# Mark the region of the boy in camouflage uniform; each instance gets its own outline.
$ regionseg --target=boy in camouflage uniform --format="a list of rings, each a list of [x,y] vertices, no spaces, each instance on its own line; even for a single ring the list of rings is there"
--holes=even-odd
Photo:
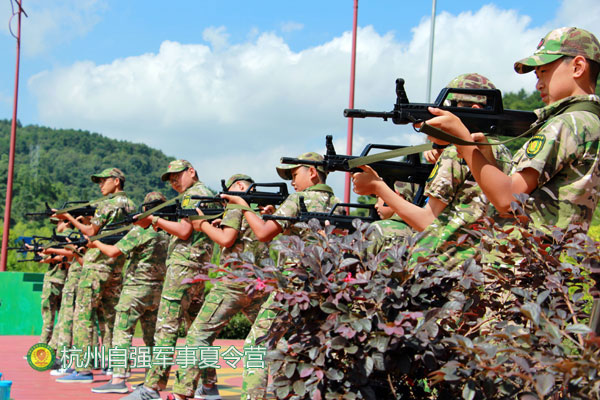
[[[427,204],[422,208],[402,199],[395,195],[386,185],[376,181],[376,176],[371,172],[353,174],[354,191],[361,194],[366,190],[370,190],[379,195],[407,222],[416,230],[425,232],[424,236],[415,247],[422,250],[427,248],[427,252],[433,252],[443,243],[457,238],[461,230],[484,215],[488,202],[472,177],[466,164],[460,159],[454,146],[449,146],[443,150],[436,163],[426,184],[425,193],[428,198]],[[475,73],[468,73],[454,78],[446,87],[451,88],[466,88],[495,89],[493,83],[483,76]],[[504,145],[496,145],[486,148],[486,157],[496,163],[504,171],[509,171],[512,155]],[[460,94],[453,93],[446,100],[459,107],[482,108],[486,101],[485,96]],[[484,137],[481,133],[478,137]]]
[[[67,274],[67,260],[60,256],[48,257],[39,262],[49,264],[49,269],[44,275],[43,285],[41,299],[41,311],[43,324],[40,339],[40,343],[48,344],[51,348],[56,348],[56,340],[59,327],[54,324],[56,315],[61,304],[62,292]]]
[[[102,344],[105,356],[112,345],[112,332],[116,315],[115,308],[119,298],[122,284],[122,268],[126,259],[123,255],[115,258],[105,256],[97,249],[89,249],[85,254],[83,268],[76,294],[76,300],[73,335],[74,347],[85,352],[93,346],[94,314],[100,319],[100,310],[102,310],[105,324],[101,324]],[[57,215],[58,218],[69,220],[73,226],[88,236],[94,236],[106,225],[117,222],[135,210],[135,206],[123,190],[125,181],[124,173],[116,168],[107,168],[98,174],[92,175],[91,180],[98,184],[105,199],[97,203],[95,213],[89,224],[85,224],[75,219],[68,213]],[[78,382],[91,383],[93,379],[89,363],[82,367],[76,366],[76,371],[69,375],[57,379],[57,382],[68,383],[74,383]]]
[[[209,263],[213,250],[213,243],[203,232],[195,232],[191,223],[187,218],[176,221],[171,221],[155,216],[150,216],[139,220],[135,223],[145,228],[151,225],[156,229],[162,229],[171,235],[166,264],[167,270],[161,295],[156,328],[154,339],[156,347],[175,347],[178,336],[178,331],[183,321],[185,311],[189,306],[192,299],[203,294],[204,286],[203,282],[193,283],[182,283],[185,279],[190,279],[200,273],[206,273],[205,265]],[[198,178],[197,174],[191,163],[185,160],[176,160],[169,163],[167,171],[160,177],[164,181],[169,180],[174,190],[183,195],[182,200],[182,207],[189,208],[193,207],[190,196],[214,196],[213,192],[208,189]],[[157,362],[151,366],[146,376],[144,384],[139,386],[129,395],[122,400],[137,400],[160,399],[159,390],[165,389],[170,371],[170,365],[164,366]]]
[[[113,334],[113,348],[127,349],[125,354],[130,355],[129,351],[137,322],[141,323],[145,346],[154,347],[154,337],[158,308],[166,268],[165,263],[170,235],[162,230],[155,231],[150,227],[145,228],[135,225],[115,246],[96,241],[90,243],[88,247],[97,248],[109,257],[114,258],[124,254],[128,259],[125,269],[124,281],[119,302],[116,307],[117,314]],[[114,367],[113,374],[111,381],[101,386],[92,388],[93,393],[127,393],[129,390],[125,382],[130,375],[130,366],[127,361],[126,366]],[[167,199],[159,192],[149,192],[144,199],[144,203],[155,202],[163,202]]]
[[[279,165],[276,170],[282,179],[291,180],[296,193],[290,194],[286,200],[278,207],[274,214],[279,216],[296,217],[300,211],[300,198],[303,197],[308,212],[327,212],[336,204],[340,202],[335,196],[331,187],[325,184],[327,174],[321,166],[316,167],[303,164],[291,165]],[[250,227],[260,241],[266,242],[271,240],[280,233],[302,236],[302,231],[289,221],[281,220],[271,220],[265,221],[248,209],[242,211]],[[275,292],[272,292],[261,308],[248,336],[245,341],[245,346],[255,346],[257,339],[267,334],[280,315],[279,311],[273,306]],[[268,369],[255,368],[244,368],[241,399],[261,399],[265,397],[268,381]],[[310,151],[296,158],[303,160],[323,161],[323,156]],[[248,207],[247,203],[239,197],[222,195],[231,202]]]
[[[246,293],[246,284],[233,282],[226,280],[221,280],[216,283],[207,295],[201,310],[190,328],[186,341],[186,346],[194,347],[203,346],[211,346],[218,334],[238,312],[243,312],[252,323],[255,319],[261,305],[266,299],[266,295],[262,292]],[[264,243],[258,241],[243,216],[241,209],[227,207],[219,226],[213,226],[209,221],[202,219],[193,221],[194,228],[204,232],[216,243],[221,246],[221,260],[220,265],[226,265],[231,257],[246,252],[251,254],[255,265],[259,266],[262,259],[269,257],[268,246]],[[173,391],[177,399],[189,398],[194,396],[194,390],[198,385],[199,378],[203,374],[203,384],[196,392],[196,398],[214,399],[218,397],[218,391],[214,390],[216,381],[208,378],[197,365],[181,368],[177,371],[176,380]],[[236,174],[228,179],[226,186],[229,191],[246,191],[254,182],[251,177],[243,174]],[[225,268],[236,268],[235,262]],[[199,209],[198,214],[203,215]]]
[[[477,146],[456,145],[458,151],[465,160],[483,192],[501,215],[508,216],[515,194],[526,193],[532,198],[527,205],[534,227],[547,231],[546,226],[554,226],[566,230],[571,230],[570,225],[576,225],[578,231],[587,232],[594,211],[598,201],[599,174],[600,98],[594,94],[600,63],[600,45],[596,37],[588,31],[576,28],[560,28],[552,31],[540,42],[534,54],[530,57],[517,61],[514,66],[517,73],[526,73],[534,70],[538,79],[536,87],[547,106],[535,111],[539,119],[532,125],[538,129],[532,138],[514,155],[512,172],[508,175],[488,160]],[[472,140],[471,135],[458,118],[451,113],[436,109],[430,109],[437,117],[426,122],[464,140]]]

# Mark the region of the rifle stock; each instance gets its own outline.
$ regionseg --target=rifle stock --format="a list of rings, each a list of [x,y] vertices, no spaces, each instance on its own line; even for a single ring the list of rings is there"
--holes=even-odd
[[[268,183],[252,183],[248,189],[244,192],[236,191],[229,191],[225,184],[225,180],[222,178],[221,183],[223,191],[220,194],[232,195],[241,197],[249,204],[255,204],[261,207],[269,205],[280,205],[289,195],[286,183],[282,182]],[[277,192],[273,192],[262,190],[258,190],[258,188],[276,188]]]

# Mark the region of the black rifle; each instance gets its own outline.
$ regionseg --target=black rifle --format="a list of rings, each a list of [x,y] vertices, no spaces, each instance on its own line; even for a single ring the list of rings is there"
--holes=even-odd
[[[22,236],[16,239],[15,242],[21,245],[12,247],[8,247],[7,250],[15,250],[19,253],[23,255],[23,257],[27,257],[26,254],[32,252],[35,256],[31,259],[18,259],[17,262],[30,262],[28,261],[38,262],[44,259],[37,253],[45,249],[42,243],[43,242],[52,240],[52,238],[48,237],[34,235],[26,237]]]
[[[69,201],[62,204],[64,205],[58,209],[64,209],[72,207],[78,204],[86,204],[79,208],[75,208],[69,211],[72,216],[76,218],[80,216],[93,216],[95,212],[96,207],[89,205],[89,201]],[[46,209],[41,212],[26,213],[25,215],[28,217],[48,217],[53,216],[54,212],[47,202],[45,202]]]
[[[279,205],[289,196],[287,186],[287,184],[283,182],[271,183],[252,183],[248,189],[244,192],[236,191],[229,191],[224,180],[222,178],[221,183],[223,191],[220,194],[232,195],[241,197],[249,204],[255,204],[259,207],[269,205]],[[257,190],[257,188],[277,188],[277,192],[263,191]]]
[[[408,156],[406,161],[380,161],[369,164],[385,182],[389,186],[393,189],[395,181],[401,181],[411,183],[418,184],[419,188],[412,203],[422,206],[424,202],[423,192],[425,183],[433,168],[433,165],[421,163],[420,154],[413,154]],[[349,160],[368,155],[371,150],[376,149],[392,150],[405,147],[405,146],[381,144],[368,144],[363,150],[360,156],[338,155],[335,150],[331,134],[326,136],[326,153],[323,161],[301,160],[296,158],[282,157],[280,161],[283,164],[300,164],[318,166],[323,166],[326,171],[362,172],[361,168],[350,168],[348,164]]]
[[[506,136],[517,136],[527,130],[537,117],[532,111],[504,110],[501,91],[496,89],[443,88],[433,104],[421,103],[410,103],[404,88],[404,80],[400,78],[396,80],[396,102],[393,110],[388,112],[376,111],[368,111],[361,109],[344,109],[344,116],[350,118],[381,118],[385,121],[391,119],[394,124],[406,124],[425,121],[434,117],[428,110],[429,106],[449,111],[458,116],[470,132],[482,132],[490,134]],[[453,99],[448,106],[446,101],[449,94],[460,94],[472,96],[485,96],[485,103],[482,108],[458,107]]]
[[[359,219],[364,222],[370,223],[380,219],[375,209],[373,204],[347,203],[336,203],[329,212],[308,212],[304,201],[304,197],[300,196],[299,203],[300,211],[297,216],[293,217],[270,215],[267,214],[262,216],[264,220],[283,220],[295,222],[307,222],[312,219],[316,219],[323,225],[327,220],[333,226],[339,229],[346,229],[352,232],[355,229],[352,224],[352,220]],[[341,214],[335,214],[336,208],[346,208],[365,209],[369,211],[369,215],[365,217]]]

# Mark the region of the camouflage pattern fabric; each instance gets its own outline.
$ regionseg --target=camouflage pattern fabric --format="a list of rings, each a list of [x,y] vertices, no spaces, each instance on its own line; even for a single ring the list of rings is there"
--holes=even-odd
[[[600,184],[599,154],[600,118],[595,114],[584,111],[574,111],[553,116],[514,156],[514,173],[530,167],[539,172],[538,188],[530,194],[532,200],[528,210],[535,226],[543,230],[542,225],[552,225],[565,229],[572,224],[580,224],[582,232],[587,232],[598,201],[598,188]],[[593,95],[568,97],[536,111],[539,121],[546,119],[554,110],[566,104],[572,104],[587,100],[600,104],[600,97]]]
[[[445,149],[436,163],[426,185],[425,194],[435,198],[447,204],[445,208],[431,224],[425,229],[423,238],[417,243],[416,247],[420,253],[416,256],[424,255],[423,251],[428,253],[437,251],[443,244],[457,239],[460,234],[464,233],[463,229],[476,221],[486,213],[489,202],[472,176],[467,165],[458,155],[456,147],[450,146]],[[510,172],[512,155],[504,145],[497,145],[491,147],[498,165],[505,173]],[[449,252],[454,253],[459,248],[451,248]]]
[[[154,336],[158,310],[166,268],[166,261],[169,238],[168,234],[161,230],[157,232],[151,227],[145,229],[139,226],[134,226],[115,246],[124,254],[128,256],[128,267],[126,268],[123,287],[116,309],[117,312],[113,335],[113,347],[129,349],[138,320],[140,321],[146,346],[154,346]],[[126,378],[129,372],[129,366],[125,368],[114,368],[113,375],[118,378]]]
[[[93,316],[97,314],[102,336],[102,344],[107,354],[112,345],[112,338],[114,323],[116,316],[115,306],[117,305],[122,285],[122,268],[126,260],[124,255],[114,258],[106,256],[97,249],[93,248],[87,250],[84,256],[83,272],[77,289],[73,335],[74,347],[84,350],[92,346],[93,330]],[[135,206],[124,192],[119,192],[99,203],[91,223],[100,227],[119,221],[135,210]],[[77,368],[78,372],[89,372],[89,367]]]
[[[238,312],[243,312],[252,323],[255,319],[258,311],[266,296],[257,295],[249,296],[245,291],[245,284],[232,283],[226,280],[217,282],[207,295],[203,305],[198,315],[189,330],[186,341],[186,346],[211,346],[214,340],[220,332]],[[238,233],[236,240],[231,247],[222,249],[221,256],[221,266],[234,253],[250,252],[254,256],[255,264],[259,265],[261,259],[268,256],[268,248],[266,244],[258,241],[249,226],[240,209],[226,209],[220,226],[234,228]],[[181,368],[177,371],[174,392],[188,396],[192,396],[201,376],[204,384],[216,383],[216,371],[212,369],[201,369],[196,366],[185,368]],[[231,264],[228,268],[236,268]]]
[[[232,284],[219,280],[206,296],[204,303],[200,312],[189,330],[186,340],[186,346],[211,346],[219,333],[238,312],[243,312],[251,322],[254,322],[262,303],[266,300],[266,296],[262,295],[249,296],[245,292],[245,286],[237,284]],[[176,373],[176,380],[172,391],[192,398],[201,376],[204,384],[216,383],[216,372],[213,368],[201,369],[197,365],[179,369]]]
[[[395,213],[391,218],[377,221],[371,223],[372,231],[367,238],[369,240],[374,242],[369,247],[366,251],[373,254],[377,254],[385,251],[395,244],[399,242],[404,238],[409,236],[414,233],[410,226],[403,222]]]
[[[447,88],[483,89],[496,89],[495,85],[490,80],[484,76],[476,73],[466,73],[458,76],[448,83]],[[482,104],[486,104],[486,96],[480,95],[472,95],[452,93],[447,96],[446,100],[451,100],[463,102],[470,102]]]
[[[156,346],[175,346],[178,336],[178,332],[184,321],[190,304],[204,292],[204,283],[200,282],[193,284],[182,284],[183,280],[192,278],[200,273],[208,273],[205,266],[211,259],[213,248],[213,243],[204,233],[194,231],[186,241],[173,236],[169,245],[166,274],[161,295],[154,340]],[[147,373],[144,385],[155,390],[164,390],[168,381],[171,366],[153,365]],[[202,182],[198,181],[185,191],[185,195],[182,200],[182,208],[194,208],[188,196],[196,195],[207,196],[214,195]]]
[[[589,60],[600,63],[600,44],[597,38],[591,33],[583,29],[571,27],[564,27],[553,30],[549,33],[540,41],[534,54],[531,56],[515,62],[514,67],[515,71],[521,74],[530,72],[537,66],[544,65],[554,61],[564,56],[576,56],[580,55]]]
[[[324,212],[328,211],[336,204],[340,202],[334,194],[332,188],[325,184],[317,184],[302,191],[291,194],[288,197],[279,207],[275,212],[274,215],[293,217],[297,216],[300,212],[299,205],[300,196],[304,197],[304,202],[308,212]],[[275,293],[273,291],[268,298],[262,305],[248,335],[245,342],[245,346],[256,345],[256,339],[266,335],[270,331],[272,326],[281,316],[281,312],[277,308],[273,306]],[[266,397],[266,391],[268,383],[268,369],[252,369],[244,368],[241,399],[262,399]],[[300,229],[293,227],[291,222],[287,221],[278,221],[282,227],[284,231],[290,232],[303,237],[303,233]],[[281,332],[280,334],[281,338],[285,332]]]
[[[56,314],[59,310],[61,302],[62,292],[67,273],[67,269],[63,263],[50,264],[49,270],[44,274],[44,278],[41,299],[42,329],[40,339],[40,343],[48,344],[54,348],[56,347],[57,335],[58,331],[55,328],[55,320]]]
[[[57,340],[57,350],[61,351],[63,347],[70,348],[72,344],[73,324],[75,304],[75,296],[79,280],[81,276],[82,266],[75,260],[71,262],[71,263],[68,269],[68,273],[62,292],[62,298],[56,328],[58,333]]]

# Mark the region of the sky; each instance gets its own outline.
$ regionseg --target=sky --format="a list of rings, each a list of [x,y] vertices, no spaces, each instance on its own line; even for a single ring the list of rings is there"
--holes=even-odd
[[[296,156],[307,151],[325,152],[325,135],[333,135],[338,153],[345,153],[348,124],[342,113],[349,104],[353,0],[302,1],[260,0],[183,0],[175,2],[144,0],[21,0],[28,17],[22,20],[21,58],[18,117],[22,124],[86,130],[121,140],[146,144],[171,156],[191,160],[203,182],[216,189],[221,179],[242,171],[260,182],[280,181],[274,168],[282,156]],[[600,0],[502,0],[493,1],[437,0],[431,99],[453,78],[461,73],[476,72],[487,76],[502,91],[534,90],[534,74],[516,75],[512,63],[531,54],[542,37],[557,26],[578,26],[599,35]],[[366,0],[359,2],[355,107],[383,111],[392,110],[395,99],[394,83],[397,77],[405,78],[408,97],[411,102],[425,102],[431,16],[430,1]],[[15,78],[16,42],[8,30],[11,13],[11,0],[0,0],[0,48],[4,56],[0,65],[0,118],[11,119]],[[372,119],[355,120],[353,154],[359,154],[366,143],[419,144],[425,139],[409,127]],[[344,173],[332,173],[328,180],[341,198]],[[16,32],[16,19],[10,24]]]

